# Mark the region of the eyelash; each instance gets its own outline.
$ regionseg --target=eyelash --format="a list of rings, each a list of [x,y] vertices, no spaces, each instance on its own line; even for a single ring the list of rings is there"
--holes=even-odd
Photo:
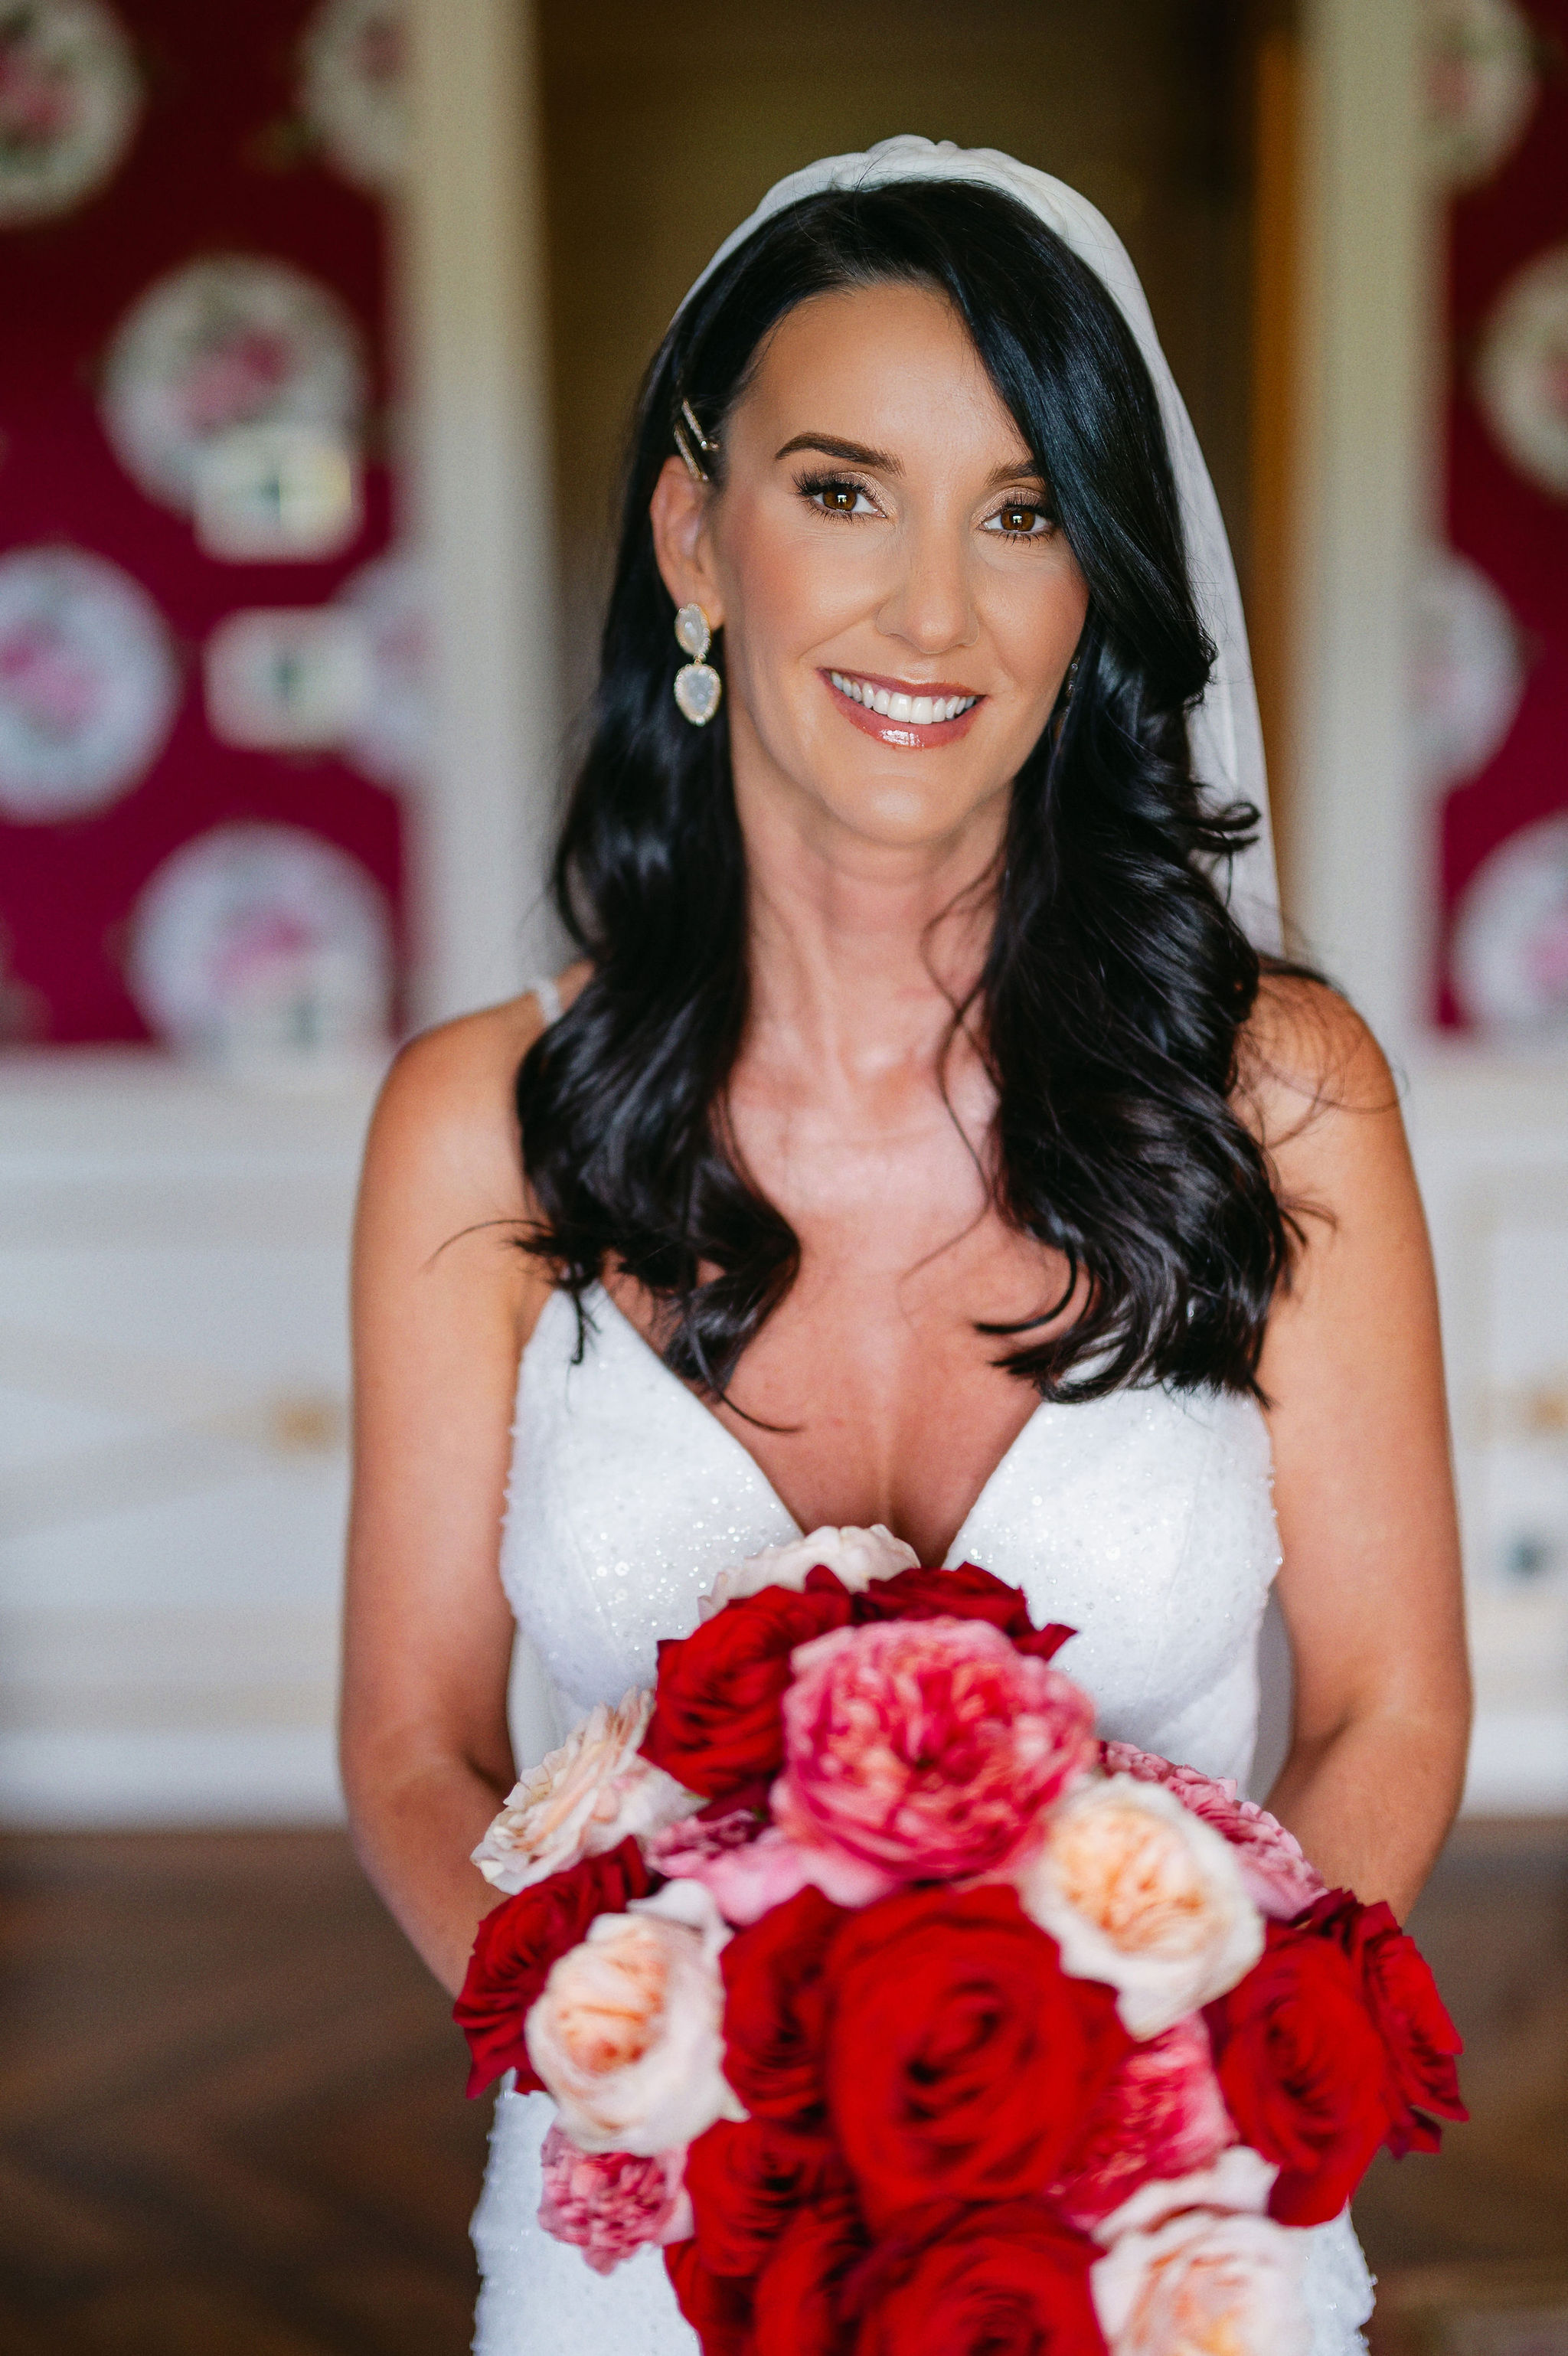
[[[796,492],[805,498],[815,503],[829,491],[848,491],[874,501],[875,494],[867,482],[844,473],[802,473],[795,477]],[[1032,531],[1003,530],[997,535],[1016,542],[1044,541],[1053,536],[1058,523],[1046,506],[1037,498],[1004,499],[993,512],[994,516],[1021,509],[1040,518],[1045,529]],[[853,509],[818,508],[818,513],[847,522],[865,519],[856,515]]]

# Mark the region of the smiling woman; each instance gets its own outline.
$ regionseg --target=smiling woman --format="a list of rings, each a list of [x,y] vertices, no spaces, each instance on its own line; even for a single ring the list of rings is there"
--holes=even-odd
[[[1466,1690],[1432,1272],[1387,1067],[1344,1002],[1254,945],[1227,892],[1261,818],[1237,788],[1261,773],[1239,601],[1210,481],[1125,253],[1081,198],[1005,158],[900,140],[781,185],[698,283],[650,369],[637,419],[592,737],[569,799],[556,868],[557,903],[583,955],[560,984],[415,1042],[389,1082],[368,1150],[355,1288],[360,1397],[344,1720],[345,1773],[365,1861],[433,1967],[454,1987],[487,1893],[463,1864],[513,1778],[505,1710],[510,1601],[574,1717],[651,1680],[658,1642],[688,1633],[725,1568],[827,1525],[887,1526],[926,1564],[983,1563],[1075,1630],[1071,1670],[1095,1694],[1102,1734],[1221,1778],[1247,1776],[1257,1718],[1256,1635],[1275,1572],[1296,1659],[1295,1739],[1272,1803],[1326,1879],[1408,1906],[1453,1813],[1465,1743]],[[695,2337],[647,2249],[602,2282],[538,2227],[548,2099],[504,2094],[481,2213],[481,2355],[690,2356]],[[1353,2356],[1371,2289],[1345,2218],[1305,2234],[1315,2356]],[[676,2271],[695,2313],[691,2244]]]
[[[531,1183],[547,1220],[533,1246],[581,1296],[614,1255],[671,1366],[722,1403],[736,1366],[795,1283],[800,1250],[777,1188],[759,1189],[743,1037],[771,1033],[746,937],[770,922],[773,878],[878,858],[917,895],[927,950],[950,1010],[943,1073],[972,1141],[992,1136],[998,1226],[983,1327],[1014,1343],[1005,1363],[1056,1397],[1086,1396],[1141,1375],[1250,1385],[1287,1233],[1258,1144],[1232,1102],[1239,1029],[1257,993],[1258,961],[1201,866],[1244,843],[1256,813],[1218,804],[1192,776],[1185,714],[1209,677],[1155,392],[1134,336],[1100,279],[1049,229],[992,188],[913,183],[812,197],[765,225],[707,280],[680,315],[647,380],[607,627],[595,735],[568,812],[557,870],[560,907],[594,968],[580,1001],[527,1058],[518,1086]],[[669,701],[670,605],[699,606],[720,641],[729,695],[720,722],[695,739]],[[944,1186],[922,1248],[933,1252],[985,1211],[982,1195]],[[765,1385],[766,1353],[750,1362],[747,1408],[766,1419]],[[914,706],[940,696],[965,707],[941,723]]]

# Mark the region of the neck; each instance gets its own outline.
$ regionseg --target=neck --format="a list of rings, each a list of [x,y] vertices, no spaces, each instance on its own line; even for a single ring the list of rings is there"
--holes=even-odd
[[[775,1067],[787,1065],[811,1076],[814,1091],[852,1088],[935,1069],[950,1034],[954,1004],[967,1000],[982,971],[995,920],[995,882],[1006,821],[1007,795],[997,794],[951,836],[937,841],[891,845],[858,837],[819,810],[769,794],[749,794],[738,777],[737,797],[748,867],[751,1011],[746,1054]]]

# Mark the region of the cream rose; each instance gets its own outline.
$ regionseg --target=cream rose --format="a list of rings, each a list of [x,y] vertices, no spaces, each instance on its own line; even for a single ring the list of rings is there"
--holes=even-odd
[[[827,1568],[852,1592],[861,1592],[873,1582],[920,1566],[917,1553],[880,1524],[869,1527],[824,1526],[795,1541],[764,1548],[740,1564],[720,1572],[710,1593],[699,1601],[699,1617],[706,1622],[727,1603],[774,1586],[803,1592],[808,1572],[818,1564]]]
[[[1091,2270],[1091,2292],[1110,2356],[1166,2356],[1178,2348],[1187,2356],[1310,2356],[1313,2336],[1304,2294],[1305,2235],[1256,2214],[1186,2210],[1148,2232],[1127,2231]]]
[[[635,1902],[625,1914],[599,1916],[583,1942],[557,1961],[526,2020],[526,2041],[534,2070],[557,2104],[563,2130],[583,2152],[623,2151],[647,2158],[687,2145],[720,2118],[741,2122],[749,2115],[723,2078],[723,1993],[718,1957],[730,1934],[709,1894],[694,1882],[671,1881],[653,1899]]]
[[[653,1691],[632,1689],[613,1710],[600,1703],[562,1744],[521,1778],[471,1858],[492,1886],[511,1895],[586,1857],[606,1854],[627,1837],[653,1834],[699,1811],[704,1802],[638,1753],[653,1707]]]
[[[1246,1894],[1232,1847],[1162,1787],[1120,1774],[1080,1787],[1050,1814],[1043,1839],[1012,1872],[1025,1912],[1057,1941],[1064,1971],[1115,1987],[1122,2022],[1135,2039],[1152,2038],[1234,1986],[1259,1958],[1264,1942],[1264,1920]]]

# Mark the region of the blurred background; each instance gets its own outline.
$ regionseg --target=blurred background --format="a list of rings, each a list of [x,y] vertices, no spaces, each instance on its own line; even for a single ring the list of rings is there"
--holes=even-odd
[[[331,1730],[346,1470],[345,1248],[358,1148],[379,1073],[410,1028],[517,990],[558,956],[539,885],[564,754],[590,681],[627,404],[675,304],[719,241],[784,170],[901,130],[1007,148],[1084,189],[1129,244],[1216,477],[1247,592],[1291,923],[1372,1020],[1399,1066],[1441,1269],[1480,1704],[1464,1816],[1416,1923],[1468,2038],[1471,2124],[1438,2159],[1376,2169],[1360,2203],[1388,2356],[1547,2356],[1568,2349],[1568,0],[773,0],[704,17],[602,0],[5,0],[0,6],[0,2345],[17,2351],[441,2356],[466,2346],[473,2281],[464,2233],[484,2147],[446,2008],[361,1884],[342,1832]]]

